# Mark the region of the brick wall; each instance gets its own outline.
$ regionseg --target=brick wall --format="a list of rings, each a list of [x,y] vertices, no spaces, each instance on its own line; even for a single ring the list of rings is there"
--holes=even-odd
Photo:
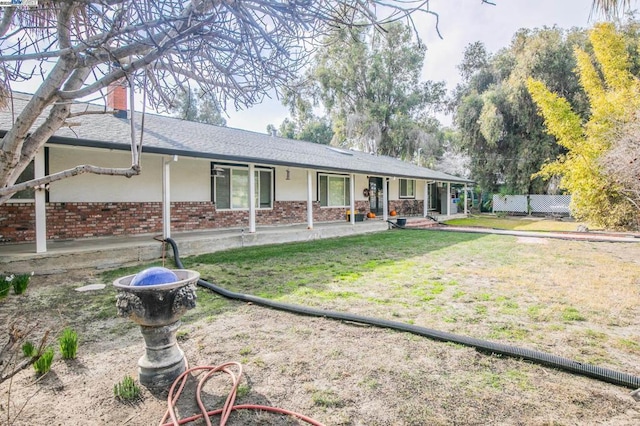
[[[35,211],[33,203],[6,203],[0,206],[0,233],[2,240],[7,239],[11,241],[35,241]]]
[[[46,208],[47,220],[47,238],[55,240],[105,236],[124,235],[162,232],[162,203],[121,203],[48,203]],[[249,211],[216,211],[214,203],[209,202],[179,202],[171,204],[172,230],[177,231],[240,227],[248,227]],[[34,203],[7,203],[0,206],[0,239],[15,242],[35,241],[35,218]],[[275,202],[272,210],[256,210],[256,221],[257,225],[272,225],[306,223],[306,202]],[[320,208],[319,203],[314,202],[314,221],[319,222],[345,220],[346,208]],[[358,209],[365,210],[367,202],[359,202]]]

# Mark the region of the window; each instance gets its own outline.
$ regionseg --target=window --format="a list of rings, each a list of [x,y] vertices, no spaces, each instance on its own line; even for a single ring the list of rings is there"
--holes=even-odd
[[[29,188],[22,191],[15,193],[11,198],[11,200],[20,201],[33,201],[35,198],[35,192],[33,188]],[[16,181],[16,183],[21,183],[35,179],[34,163],[32,160]]]
[[[320,205],[324,207],[347,207],[350,203],[350,179],[348,176],[326,175],[319,175],[319,195]]]
[[[401,198],[415,198],[415,188],[416,184],[414,179],[400,179],[399,182],[400,187],[399,196]]]
[[[212,188],[214,188],[214,194],[213,198],[216,204],[217,209],[249,209],[249,171],[248,167],[234,167],[215,165],[212,163],[211,167],[212,173]],[[262,209],[272,208],[272,201],[273,173],[271,169],[255,169],[255,204],[257,208]]]

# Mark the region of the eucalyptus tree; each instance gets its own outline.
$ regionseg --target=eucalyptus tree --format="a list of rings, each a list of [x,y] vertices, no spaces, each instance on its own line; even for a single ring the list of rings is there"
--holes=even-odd
[[[188,121],[192,121],[221,126],[226,126],[226,120],[222,115],[221,109],[218,100],[210,94],[201,94],[197,88],[191,89],[187,89],[178,93],[172,108],[170,108],[174,116]]]
[[[106,169],[85,165],[20,185],[14,184],[45,142],[72,117],[84,112],[72,110],[73,100],[103,97],[110,84],[124,79],[133,88],[144,88],[146,101],[158,110],[172,103],[178,90],[189,81],[195,81],[204,93],[215,93],[224,109],[228,102],[239,108],[260,102],[264,94],[292,79],[305,64],[316,41],[331,28],[352,28],[355,24],[380,25],[392,20],[410,20],[413,12],[435,13],[429,10],[429,0],[402,0],[355,2],[345,0],[323,1],[302,0],[285,2],[273,0],[238,1],[186,0],[62,0],[38,2],[38,7],[28,8],[11,5],[0,10],[0,78],[2,90],[0,98],[9,106],[14,83],[26,80],[42,80],[25,109],[15,112],[15,120],[0,141],[0,203],[16,191],[86,172],[128,176],[139,174],[138,151],[132,148],[132,166],[118,169]]]
[[[410,27],[399,23],[392,23],[378,28],[359,26],[335,28],[324,40],[312,65],[284,101],[291,111],[294,123],[315,107],[324,109],[333,127],[332,145],[412,160],[419,151],[426,155],[432,146],[434,126],[431,114],[443,104],[446,91],[443,82],[419,81],[427,47],[414,38]]]
[[[555,27],[530,30],[524,29],[517,31],[510,45],[491,55],[480,41],[467,46],[459,70],[464,81],[456,88],[451,104],[455,123],[460,133],[459,145],[469,156],[472,175],[483,189],[491,192],[502,191],[509,193],[541,193],[553,190],[553,186],[539,177],[531,178],[545,162],[562,153],[564,148],[556,143],[555,137],[548,134],[526,87],[527,77],[534,76],[568,98],[580,115],[585,116],[588,108],[585,96],[573,71],[576,65],[573,50],[575,45],[584,46],[586,42],[585,32],[580,30],[563,30]]]
[[[314,96],[314,94],[308,91],[311,85],[299,85],[287,87],[283,90],[282,103],[284,106],[288,107],[291,118],[285,118],[277,131],[281,136],[293,139],[303,140],[326,145],[330,143],[334,135],[332,128],[330,119],[325,116],[317,116],[313,109],[318,106],[318,101]]]

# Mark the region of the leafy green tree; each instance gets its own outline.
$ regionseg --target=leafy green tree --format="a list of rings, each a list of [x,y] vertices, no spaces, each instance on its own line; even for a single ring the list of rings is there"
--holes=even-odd
[[[600,160],[609,152],[617,130],[637,120],[637,112],[640,108],[640,82],[630,71],[632,65],[623,34],[617,31],[613,24],[597,24],[589,34],[593,49],[593,55],[580,48],[574,49],[580,81],[589,99],[590,111],[589,119],[585,122],[565,98],[548,87],[541,81],[532,78],[528,80],[527,86],[543,117],[550,134],[554,135],[567,152],[554,161],[544,165],[539,174],[544,177],[561,176],[561,186],[572,194],[572,211],[576,217],[605,228],[621,228],[636,227],[638,223],[638,209],[624,192],[621,184],[604,171]]]
[[[201,94],[197,88],[185,91],[180,91],[177,97],[175,106],[172,110],[175,116],[184,120],[193,121],[221,126],[226,126],[226,120],[222,115],[220,106],[218,101],[212,94]]]
[[[428,115],[439,107],[445,96],[444,82],[420,82],[420,75],[426,51],[425,46],[414,40],[411,28],[398,23],[382,25],[382,30],[356,26],[336,28],[326,37],[313,65],[290,96],[285,98],[285,104],[289,106],[296,124],[304,121],[314,106],[321,105],[326,111],[334,132],[332,141],[334,145],[411,160],[420,152],[426,152],[433,137],[433,120]]]
[[[576,64],[572,51],[574,45],[586,45],[586,35],[580,30],[565,31],[554,27],[531,30],[523,29],[516,32],[509,46],[491,55],[480,41],[469,45],[465,51],[463,61],[458,67],[464,82],[455,89],[451,105],[455,123],[460,133],[459,147],[469,156],[472,175],[483,190],[494,192],[517,193],[542,193],[553,191],[553,186],[538,177],[531,179],[532,174],[538,171],[544,162],[564,152],[564,148],[556,143],[555,139],[545,131],[542,118],[537,114],[536,108],[526,88],[526,78],[533,76],[568,97],[580,114],[585,114],[587,109],[585,96],[573,71]]]
[[[272,134],[275,132],[282,137],[329,145],[333,137],[333,131],[330,124],[326,118],[314,116],[300,125],[289,118],[285,118],[278,129],[270,123],[267,128],[267,133]]]

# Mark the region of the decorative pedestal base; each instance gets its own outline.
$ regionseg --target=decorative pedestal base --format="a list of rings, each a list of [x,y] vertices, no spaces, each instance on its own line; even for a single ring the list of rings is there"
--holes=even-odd
[[[138,370],[140,383],[150,388],[169,388],[176,378],[186,370],[186,362],[183,351],[179,346],[176,339],[176,333],[182,322],[178,321],[176,323],[161,327],[151,327],[141,326],[141,331],[145,341],[145,348],[146,352],[138,361]]]

